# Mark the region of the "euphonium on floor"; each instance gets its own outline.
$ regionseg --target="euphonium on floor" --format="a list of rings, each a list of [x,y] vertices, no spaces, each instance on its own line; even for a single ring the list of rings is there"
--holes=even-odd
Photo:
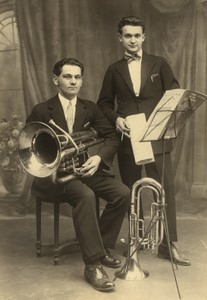
[[[25,126],[20,134],[18,148],[20,161],[27,172],[34,176],[43,178],[50,176],[54,183],[63,183],[71,180],[76,177],[81,175],[80,171],[82,164],[89,158],[88,148],[100,143],[105,139],[97,138],[97,132],[93,129],[85,131],[77,132],[73,134],[69,134],[61,128],[52,120],[50,120],[50,124],[58,130],[62,134],[57,134],[51,127],[44,123],[40,122],[31,122]]]
[[[165,205],[165,193],[163,188],[160,183],[155,180],[151,178],[145,177],[135,183],[133,187],[132,194],[132,200],[134,203],[135,208],[138,213],[138,228],[139,226],[138,235],[138,240],[142,245],[144,249],[151,250],[153,251],[157,245],[159,245],[162,241],[164,233],[164,229],[163,222],[164,218],[163,213],[163,209]],[[151,190],[153,194],[153,200],[150,207],[149,225],[146,228],[146,222],[140,218],[140,211],[141,195],[144,190]],[[137,202],[137,207],[135,206]],[[146,219],[148,218],[146,215]],[[144,198],[143,201],[144,203]]]
[[[154,250],[155,246],[160,244],[163,238],[164,229],[163,224],[163,208],[165,204],[165,198],[164,191],[162,187],[158,182],[151,178],[146,177],[142,179],[135,182],[132,188],[129,221],[129,238],[126,261],[122,269],[115,273],[115,277],[127,280],[139,280],[145,278],[150,274],[148,272],[142,269],[139,263],[138,253],[141,247],[145,248],[143,249]],[[149,189],[152,191],[154,200],[151,204],[151,209],[149,221],[147,228],[145,228],[144,222],[140,217],[140,211],[141,195],[144,189]]]

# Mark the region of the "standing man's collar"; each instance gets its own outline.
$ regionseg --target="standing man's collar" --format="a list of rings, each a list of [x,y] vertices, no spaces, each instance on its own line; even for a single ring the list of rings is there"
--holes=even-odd
[[[133,54],[126,52],[128,51],[125,51],[125,55],[124,58],[130,62],[134,60],[138,60],[137,61],[142,59],[143,52],[141,48],[138,52],[134,53],[131,53]]]

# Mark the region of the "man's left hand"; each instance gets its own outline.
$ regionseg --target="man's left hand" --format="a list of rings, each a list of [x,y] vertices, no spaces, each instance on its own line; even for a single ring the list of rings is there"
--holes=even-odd
[[[82,177],[89,177],[93,175],[97,170],[101,162],[101,157],[97,155],[95,155],[90,157],[89,157],[87,161],[83,164],[81,169],[80,170],[81,173],[83,173]]]

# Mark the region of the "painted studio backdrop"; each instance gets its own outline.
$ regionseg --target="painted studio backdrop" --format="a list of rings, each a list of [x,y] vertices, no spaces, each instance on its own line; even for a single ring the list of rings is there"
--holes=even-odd
[[[82,61],[85,67],[84,83],[81,92],[82,97],[97,101],[106,67],[123,56],[123,51],[117,36],[117,24],[122,16],[134,14],[141,17],[146,25],[146,40],[143,47],[147,52],[165,57],[170,63],[181,87],[207,94],[207,33],[206,29],[207,9],[207,1],[203,0],[127,0],[23,0],[0,0],[0,61],[1,71],[0,102],[1,108],[0,115],[1,121],[0,128],[1,174],[0,195],[1,199],[13,195],[18,202],[27,210],[32,205],[29,190],[31,179],[22,177],[22,184],[10,190],[12,174],[9,175],[10,181],[5,188],[5,177],[3,169],[8,165],[8,156],[12,165],[10,169],[18,168],[18,161],[15,155],[15,139],[18,134],[18,130],[23,126],[27,115],[35,104],[44,101],[56,92],[52,82],[52,69],[55,62],[65,56],[75,57]],[[173,155],[175,178],[176,197],[177,201],[193,201],[197,198],[207,198],[207,104],[203,103],[190,119],[181,134],[175,141]],[[5,156],[4,138],[10,143]],[[20,169],[18,177],[21,177]]]

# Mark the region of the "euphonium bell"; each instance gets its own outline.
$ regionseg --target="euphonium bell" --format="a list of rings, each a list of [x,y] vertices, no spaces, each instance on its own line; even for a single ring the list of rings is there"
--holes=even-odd
[[[74,176],[78,175],[78,167],[80,167],[80,159],[83,164],[89,155],[87,149],[92,146],[103,142],[103,139],[97,138],[97,132],[93,129],[87,131],[83,131],[72,134],[69,134],[62,129],[51,119],[49,123],[63,133],[58,135],[51,127],[44,123],[40,122],[32,122],[26,125],[21,132],[19,138],[19,143],[18,148],[20,161],[27,172],[34,176],[43,178],[51,175],[52,180],[57,183],[61,183],[74,178],[73,173],[77,173]],[[57,177],[58,170],[61,164],[66,166],[60,170],[65,172],[65,176],[60,178]],[[66,173],[70,173],[70,176]]]
[[[135,233],[134,237],[132,231],[130,231],[129,236],[129,242],[127,252],[126,262],[125,263],[121,269],[115,272],[115,278],[118,278],[126,280],[140,280],[145,278],[149,276],[149,275],[148,271],[142,269],[139,262],[138,252],[139,250],[139,245],[137,237],[136,230],[133,232]],[[137,228],[137,220],[136,215],[131,214],[130,218],[131,218],[130,222],[133,222],[134,229]]]

